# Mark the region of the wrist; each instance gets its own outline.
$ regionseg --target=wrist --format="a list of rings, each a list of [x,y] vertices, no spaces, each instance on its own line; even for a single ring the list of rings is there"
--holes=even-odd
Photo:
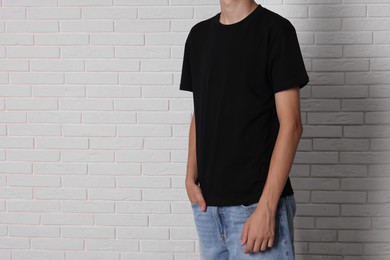
[[[259,205],[263,206],[264,207],[270,212],[274,215],[276,214],[276,209],[277,211],[278,204],[273,203],[272,201],[264,197],[262,197],[259,201]]]
[[[191,178],[187,177],[185,180],[185,184],[186,186],[191,185],[197,185],[197,178]]]

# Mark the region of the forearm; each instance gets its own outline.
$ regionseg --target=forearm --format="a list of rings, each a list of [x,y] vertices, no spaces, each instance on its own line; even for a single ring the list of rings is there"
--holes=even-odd
[[[189,135],[188,155],[187,164],[187,171],[185,183],[190,184],[197,183],[198,172],[197,171],[196,147],[196,137],[195,122],[195,118],[194,114],[193,114],[190,126]]]
[[[265,203],[274,213],[276,211],[281,194],[286,183],[292,166],[299,141],[303,131],[301,125],[286,125],[284,126],[280,125],[278,136],[275,144],[270,163],[267,179],[259,203]]]

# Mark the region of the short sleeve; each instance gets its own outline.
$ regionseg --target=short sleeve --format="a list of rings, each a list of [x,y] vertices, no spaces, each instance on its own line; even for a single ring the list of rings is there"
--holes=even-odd
[[[288,19],[283,19],[273,24],[269,36],[269,49],[267,69],[268,79],[274,93],[293,87],[303,88],[309,81],[309,77],[306,71],[298,40],[295,28]]]
[[[191,30],[187,37],[184,48],[184,53],[183,58],[181,75],[180,86],[180,90],[191,91],[192,93],[192,82],[191,67],[190,48],[190,42]]]

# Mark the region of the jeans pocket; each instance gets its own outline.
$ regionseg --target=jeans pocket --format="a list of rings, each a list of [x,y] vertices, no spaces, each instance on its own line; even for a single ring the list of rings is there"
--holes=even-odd
[[[258,202],[254,203],[248,204],[241,204],[240,207],[242,210],[255,210],[253,209],[257,208]]]
[[[192,203],[191,202],[191,207],[193,207],[193,208],[197,206],[198,204],[197,200],[196,202]]]

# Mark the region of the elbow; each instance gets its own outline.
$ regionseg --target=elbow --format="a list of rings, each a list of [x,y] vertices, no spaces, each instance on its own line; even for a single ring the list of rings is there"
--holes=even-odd
[[[303,133],[303,124],[299,121],[295,121],[297,122],[292,122],[281,124],[280,125],[280,130],[291,133],[299,138],[301,138],[301,137]]]
[[[300,139],[303,133],[303,126],[302,124],[299,124],[295,125],[293,130],[295,135],[296,135],[298,139]]]
[[[298,128],[299,132],[299,138],[301,138],[303,134],[303,127],[302,122],[299,126],[299,130]]]
[[[296,132],[300,139],[301,135],[302,137],[303,131],[303,125],[301,121],[297,122],[294,125],[294,131]]]

